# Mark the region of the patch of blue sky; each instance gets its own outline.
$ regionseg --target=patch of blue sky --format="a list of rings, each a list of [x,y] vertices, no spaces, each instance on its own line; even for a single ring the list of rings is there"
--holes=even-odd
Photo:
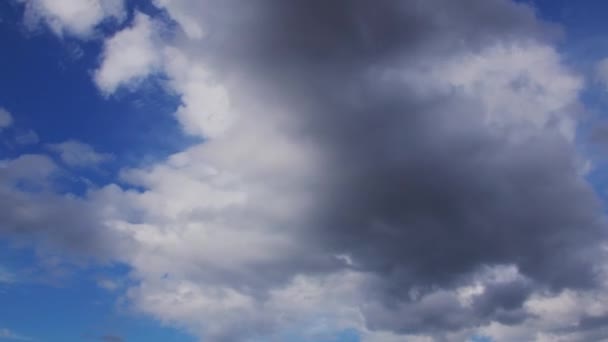
[[[105,166],[106,171],[115,171],[123,167],[152,163],[195,142],[194,138],[184,135],[179,125],[172,114],[179,104],[179,99],[162,88],[162,74],[141,83],[136,92],[123,89],[106,99],[96,88],[91,76],[93,70],[98,66],[101,42],[93,41],[76,44],[67,38],[61,39],[43,31],[36,33],[26,33],[20,25],[21,9],[6,3],[0,3],[0,39],[7,48],[0,56],[0,107],[6,108],[14,116],[14,127],[2,133],[7,144],[0,141],[0,159],[15,157],[24,153],[48,152],[44,145],[71,140],[77,140],[91,145],[97,150],[114,154],[115,158]],[[37,133],[40,143],[25,145],[11,143],[8,135],[16,135],[15,131],[25,132],[31,130]],[[92,173],[85,176],[103,183],[104,174]],[[110,179],[115,173],[106,174]],[[75,56],[73,49],[79,49]]]
[[[495,342],[492,338],[485,336],[477,335],[479,336],[474,336],[468,341],[471,342]]]
[[[280,335],[280,341],[301,342],[361,342],[362,340],[358,331],[354,329],[348,329],[337,331],[329,331],[315,334],[305,333],[298,329],[294,329],[291,331],[285,332]],[[258,342],[264,342],[262,341],[255,341]]]

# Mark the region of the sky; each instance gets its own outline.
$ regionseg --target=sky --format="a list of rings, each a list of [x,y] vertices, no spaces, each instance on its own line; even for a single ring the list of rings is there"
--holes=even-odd
[[[5,0],[0,2],[0,229],[0,341],[347,342],[431,342],[608,341],[608,176],[608,93],[608,3],[600,0],[376,0]]]

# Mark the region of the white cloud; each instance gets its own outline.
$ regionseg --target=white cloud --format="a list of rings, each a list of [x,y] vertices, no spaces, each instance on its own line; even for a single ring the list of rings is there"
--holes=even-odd
[[[97,152],[92,146],[75,140],[71,140],[57,144],[52,144],[48,145],[50,150],[58,154],[63,162],[69,166],[80,167],[92,167],[112,159],[112,155],[110,154]]]
[[[576,124],[576,107],[578,103],[578,95],[584,86],[581,77],[564,67],[556,50],[550,46],[526,42],[512,42],[493,45],[479,51],[462,53],[448,59],[440,57],[423,61],[416,68],[406,67],[399,70],[391,69],[384,71],[386,77],[403,77],[405,82],[416,84],[419,92],[434,92],[438,91],[463,93],[472,99],[481,100],[486,118],[488,124],[504,128],[516,126],[508,133],[519,135],[538,129],[550,128],[557,131],[570,141],[574,139]]]
[[[10,127],[13,123],[13,119],[11,113],[5,109],[4,108],[0,108],[0,131],[4,128]]]
[[[206,68],[204,64],[190,58],[178,49],[163,44],[159,39],[158,28],[159,24],[143,14],[137,14],[134,25],[118,33],[105,42],[104,58],[100,67],[95,73],[95,81],[98,87],[104,94],[109,95],[116,91],[120,86],[136,84],[146,77],[157,72],[163,72],[168,76],[171,87],[181,98],[181,104],[177,111],[176,116],[186,133],[204,137],[214,137],[224,132],[235,119],[227,91],[224,86],[215,80],[212,72]]]
[[[92,35],[95,29],[101,22],[107,18],[113,18],[121,22],[126,16],[125,4],[122,0],[19,0],[26,4],[26,22],[30,25],[36,25],[40,22],[43,22],[50,27],[53,32],[60,36],[67,34],[73,35],[82,38],[86,38]]]
[[[101,66],[96,70],[94,78],[97,85],[104,94],[108,95],[114,92],[118,87],[132,83],[142,79],[158,70],[161,62],[161,58],[156,41],[155,23],[146,15],[138,12],[135,17],[133,25],[119,32],[105,41],[104,45],[103,60]]]
[[[176,113],[178,119],[187,133],[210,138],[215,137],[225,132],[235,119],[235,114],[231,107],[231,103],[227,90],[224,85],[215,80],[211,71],[206,68],[204,64],[191,59],[177,49],[167,48],[164,53],[166,62],[165,68],[167,75],[171,78],[170,82],[174,90],[181,95],[182,104]]]

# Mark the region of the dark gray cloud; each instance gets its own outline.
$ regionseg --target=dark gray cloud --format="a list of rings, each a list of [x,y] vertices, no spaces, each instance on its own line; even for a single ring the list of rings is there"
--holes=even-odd
[[[472,296],[469,305],[464,305],[456,294],[450,290],[436,289],[428,292],[417,298],[407,298],[402,295],[389,292],[383,292],[384,300],[367,302],[362,305],[362,312],[365,316],[368,328],[374,330],[394,331],[404,334],[429,334],[439,339],[444,338],[452,331],[458,331],[462,328],[480,326],[494,322],[509,326],[516,325],[534,317],[523,308],[523,304],[534,290],[534,286],[529,282],[521,280],[499,283],[487,284],[483,293]]]
[[[275,1],[206,3],[211,12],[208,22],[209,40],[190,48],[217,65],[219,71],[246,73],[268,92],[261,95],[285,100],[296,117],[297,136],[314,141],[325,158],[324,173],[318,177],[318,207],[312,211],[305,241],[330,253],[350,255],[356,269],[378,275],[384,280],[378,286],[392,301],[405,302],[408,312],[396,310],[390,315],[369,311],[370,324],[406,333],[456,329],[490,319],[511,324],[527,319],[520,306],[535,289],[593,288],[596,284],[595,262],[606,233],[600,204],[589,185],[579,176],[577,153],[565,137],[552,129],[532,129],[519,139],[512,139],[509,129],[486,124],[483,100],[457,90],[421,94],[417,85],[384,77],[380,71],[403,66],[414,66],[427,60],[442,61],[463,52],[477,52],[496,44],[525,44],[530,41],[546,42],[553,29],[539,24],[530,8],[507,1]],[[489,288],[487,293],[475,301],[473,312],[463,313],[455,298],[440,298],[430,303],[414,303],[408,296],[412,287],[454,289],[459,280],[488,265],[516,265],[530,283]]]
[[[443,284],[484,264],[517,264],[525,275],[550,287],[587,286],[593,282],[592,258],[595,242],[603,237],[599,204],[589,186],[580,178],[576,168],[576,154],[569,142],[554,132],[540,129],[521,141],[513,142],[505,132],[483,124],[484,109],[472,98],[455,93],[419,96],[414,86],[383,79],[372,71],[399,62],[434,57],[440,50],[448,54],[450,49],[471,50],[502,41],[511,42],[543,37],[546,31],[535,19],[530,8],[505,1],[468,1],[457,4],[447,1],[331,1],[264,1],[245,5],[239,3],[236,20],[220,16],[229,5],[219,6],[217,22],[229,22],[210,32],[219,54],[251,65],[251,72],[268,71],[271,66],[282,73],[267,73],[259,81],[269,85],[278,97],[293,99],[301,130],[316,141],[327,157],[326,173],[319,199],[316,234],[335,251],[351,254],[362,268],[385,274],[387,278],[411,284]]]
[[[577,174],[572,152],[564,141],[544,133],[517,144],[507,143],[506,138],[476,129],[474,121],[467,119],[467,113],[454,113],[453,104],[434,104],[431,110],[398,101],[397,107],[383,107],[385,118],[371,122],[365,116],[377,110],[372,108],[360,118],[350,117],[347,125],[323,125],[335,130],[327,132],[328,148],[335,149],[336,167],[330,174],[336,175],[335,186],[325,206],[327,218],[325,241],[333,241],[333,247],[354,254],[356,262],[389,275],[402,273],[407,278],[419,279],[425,283],[445,283],[453,276],[472,271],[481,264],[517,264],[523,273],[550,286],[583,286],[592,284],[593,247],[603,236],[599,206],[592,192]],[[457,114],[459,123],[449,123]],[[369,127],[374,127],[375,132],[369,132]]]
[[[224,62],[237,59],[239,63],[257,63],[266,64],[274,68],[283,64],[299,68],[293,72],[304,72],[308,68],[336,68],[340,70],[352,67],[366,67],[371,63],[386,62],[394,58],[411,58],[430,53],[449,53],[454,49],[478,49],[489,43],[523,37],[527,39],[554,36],[556,30],[540,24],[529,7],[500,0],[472,0],[456,3],[441,0],[421,1],[414,0],[406,1],[386,0],[371,2],[360,0],[343,0],[327,2],[318,0],[310,1],[297,0],[291,1],[266,0],[251,2],[233,0],[223,2],[205,1],[198,4],[188,3],[193,7],[200,6],[201,22],[208,31],[208,37],[199,46],[205,55],[211,55],[220,50],[223,54],[220,60]]]

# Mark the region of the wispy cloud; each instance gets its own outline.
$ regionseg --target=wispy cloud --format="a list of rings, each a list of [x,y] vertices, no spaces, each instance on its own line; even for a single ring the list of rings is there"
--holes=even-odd
[[[11,113],[7,110],[3,108],[0,108],[0,130],[7,127],[11,126],[13,122],[13,119]]]
[[[62,143],[46,145],[51,151],[57,153],[63,162],[69,166],[76,167],[91,167],[109,161],[114,157],[110,154],[98,152],[90,145],[74,140],[70,140]]]
[[[4,340],[23,341],[33,341],[33,339],[29,337],[22,335],[16,333],[9,329],[5,328],[0,328],[0,340]]]
[[[12,284],[16,282],[17,282],[17,277],[11,272],[5,268],[1,266],[0,267],[0,284]]]
[[[121,336],[113,335],[105,335],[101,337],[100,340],[104,342],[121,342],[126,341]]]

